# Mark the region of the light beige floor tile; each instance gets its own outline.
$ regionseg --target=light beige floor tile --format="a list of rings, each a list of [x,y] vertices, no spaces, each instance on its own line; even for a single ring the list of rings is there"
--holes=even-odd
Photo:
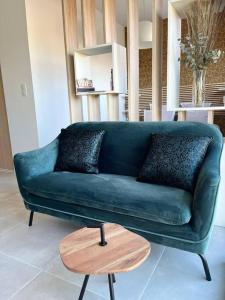
[[[206,281],[201,260],[196,254],[189,253],[175,249],[167,248],[161,259],[159,264],[141,300],[187,300],[225,300],[225,241],[225,230],[216,226],[214,231],[208,252],[206,254],[210,267],[212,278],[211,282]]]
[[[15,223],[14,219],[11,217],[0,217],[0,236],[16,226],[19,223],[17,222]]]
[[[9,297],[20,289],[26,284],[34,278],[35,278],[40,271],[39,269],[32,267],[17,261],[2,254],[0,254],[0,300],[5,300],[9,298]]]
[[[39,276],[20,292],[11,299],[16,300],[30,300],[28,299],[37,300],[74,300],[78,298],[80,291],[80,287],[74,285],[50,275],[42,272]],[[85,292],[84,300],[103,300],[103,298],[88,291]]]
[[[21,197],[18,193],[3,193],[1,194],[5,196],[1,198],[0,199],[0,235],[4,234],[9,230],[15,227],[20,223],[27,224],[28,220],[29,213],[28,212],[24,207]]]
[[[6,192],[6,193],[8,192],[13,193],[11,192],[16,192],[18,191],[18,187],[14,172],[9,172],[1,171],[0,174],[0,193]]]
[[[27,224],[28,220],[28,216],[29,216],[28,212],[24,209],[12,209],[11,213],[7,212],[6,213],[4,217],[4,213],[1,213],[0,216],[0,237],[4,234],[5,234],[10,230],[17,227],[21,224]],[[0,203],[0,205],[0,210],[2,207]]]
[[[2,192],[0,189],[0,201],[5,200],[9,198],[11,198],[18,195],[18,191],[8,192]],[[0,178],[1,180],[1,175]]]
[[[58,249],[59,243],[62,238],[69,233],[74,230],[75,226],[72,226],[69,222],[65,222],[58,219],[50,218],[43,219],[41,223],[36,220],[37,223],[31,227],[23,224],[20,224],[3,235],[0,235],[0,251],[7,254],[41,268],[45,268],[48,263],[58,255]]]
[[[9,198],[0,200],[0,217],[6,217],[12,215],[13,213],[24,212],[25,214],[26,210],[24,209],[24,205],[23,203],[16,194],[11,198]]]

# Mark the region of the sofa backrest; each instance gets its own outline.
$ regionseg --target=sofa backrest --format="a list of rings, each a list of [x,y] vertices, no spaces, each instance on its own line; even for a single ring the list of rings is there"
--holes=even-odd
[[[101,173],[109,173],[121,175],[137,176],[144,161],[149,147],[150,137],[152,133],[166,133],[176,135],[208,136],[213,137],[213,141],[210,145],[206,156],[213,152],[215,153],[213,155],[220,157],[221,153],[223,140],[219,129],[213,125],[191,122],[83,122],[73,124],[68,127],[73,130],[82,130],[90,128],[93,129],[102,129],[106,131],[103,141],[100,157],[99,168]]]

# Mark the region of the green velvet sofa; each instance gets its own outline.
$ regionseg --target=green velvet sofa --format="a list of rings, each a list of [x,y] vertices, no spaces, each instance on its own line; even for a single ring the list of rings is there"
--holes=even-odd
[[[73,220],[80,218],[89,222],[113,222],[121,224],[145,237],[153,242],[196,253],[201,257],[207,280],[211,280],[208,265],[204,255],[211,233],[220,177],[220,159],[223,146],[223,138],[217,126],[198,123],[184,122],[85,122],[72,124],[69,128],[89,128],[102,129],[106,131],[101,149],[99,167],[100,171],[99,175],[64,172],[54,172],[54,167],[56,162],[58,150],[58,138],[48,145],[40,149],[15,155],[14,160],[16,173],[19,186],[26,208],[31,211],[29,225],[32,225],[33,213],[38,212]],[[197,183],[193,194],[177,188],[137,182],[136,178],[143,163],[148,149],[150,133],[168,133],[178,135],[211,136],[213,140],[209,147],[198,177]]]

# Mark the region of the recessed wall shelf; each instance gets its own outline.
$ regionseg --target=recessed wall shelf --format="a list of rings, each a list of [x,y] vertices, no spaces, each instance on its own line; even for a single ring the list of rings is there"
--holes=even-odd
[[[96,46],[91,48],[87,48],[79,49],[75,51],[74,56],[76,94],[81,96],[90,95],[124,94],[127,92],[127,71],[126,52],[126,48],[116,43],[106,44]],[[77,92],[77,80],[85,79],[92,80],[95,91],[88,92]]]

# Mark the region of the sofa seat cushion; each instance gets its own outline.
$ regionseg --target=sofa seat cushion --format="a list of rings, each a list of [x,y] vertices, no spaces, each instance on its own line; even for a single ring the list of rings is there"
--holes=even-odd
[[[24,187],[28,193],[45,198],[81,206],[89,207],[123,214],[170,225],[182,225],[188,223],[191,218],[192,195],[184,190],[167,186],[137,182],[135,177],[109,174],[88,174],[64,172],[53,172],[47,174],[41,175],[27,181]]]

